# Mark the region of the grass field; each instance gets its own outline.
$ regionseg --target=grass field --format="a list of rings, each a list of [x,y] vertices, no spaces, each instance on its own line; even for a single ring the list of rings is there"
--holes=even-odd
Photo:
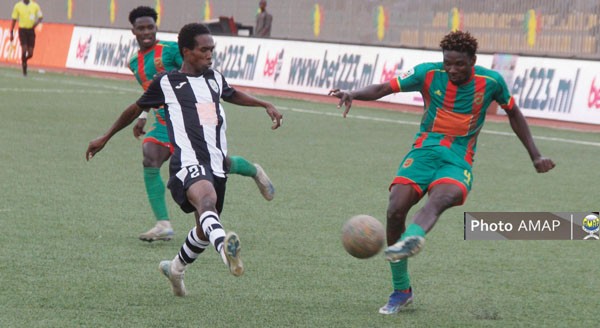
[[[285,116],[283,128],[273,132],[264,110],[227,105],[230,153],[243,156],[263,165],[277,188],[275,200],[264,202],[252,179],[230,176],[222,222],[241,236],[246,273],[240,279],[231,276],[214,251],[207,252],[185,273],[189,296],[183,299],[172,296],[168,281],[157,271],[158,261],[174,257],[194,219],[180,211],[167,193],[176,238],[172,242],[142,243],[136,237],[154,223],[145,198],[141,166],[141,146],[128,127],[110,141],[106,148],[89,163],[83,158],[88,142],[105,131],[127,105],[136,100],[140,92],[135,82],[32,72],[25,80],[17,69],[0,68],[0,168],[0,327],[498,327],[531,326],[568,327],[597,325],[598,281],[600,270],[597,259],[600,243],[577,241],[463,241],[463,211],[598,211],[600,135],[531,127],[540,150],[558,164],[553,172],[537,175],[526,153],[507,123],[487,123],[481,136],[474,171],[474,187],[465,205],[446,211],[428,238],[425,250],[409,262],[416,302],[397,316],[383,316],[376,313],[391,291],[389,268],[381,256],[366,260],[356,260],[345,253],[340,242],[340,226],[353,214],[368,213],[384,222],[389,184],[418,127],[419,115],[356,107],[345,120],[333,105],[268,97]]]

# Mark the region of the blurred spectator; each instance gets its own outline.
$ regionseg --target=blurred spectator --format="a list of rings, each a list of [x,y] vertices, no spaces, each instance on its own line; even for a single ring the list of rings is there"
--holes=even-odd
[[[267,4],[266,0],[261,0],[259,3],[259,12],[256,16],[256,22],[255,35],[259,37],[270,37],[271,33],[272,15],[267,12],[266,8]]]

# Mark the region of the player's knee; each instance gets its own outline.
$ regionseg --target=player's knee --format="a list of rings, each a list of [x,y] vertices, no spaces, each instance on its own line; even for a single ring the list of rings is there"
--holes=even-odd
[[[198,203],[197,201],[198,212],[202,213],[208,211],[217,212],[216,205],[216,201],[217,200],[212,197],[203,197]]]
[[[162,164],[162,163],[163,162],[158,159],[151,156],[146,156],[145,154],[143,161],[143,166],[146,167],[160,168]]]
[[[442,193],[433,193],[429,195],[429,199],[428,203],[430,206],[430,208],[440,213],[445,210],[453,206],[459,205],[462,201],[463,196],[461,192],[446,192]]]
[[[407,215],[409,208],[407,208],[402,206],[392,205],[388,206],[387,213],[387,218],[389,222],[403,222],[405,219]]]

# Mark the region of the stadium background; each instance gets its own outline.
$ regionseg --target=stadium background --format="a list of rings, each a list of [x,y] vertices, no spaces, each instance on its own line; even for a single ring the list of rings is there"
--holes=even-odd
[[[366,1],[360,0],[332,0],[327,1],[297,0],[293,1],[268,1],[268,11],[274,15],[272,38],[345,43],[425,49],[437,49],[440,38],[451,29],[469,30],[479,38],[481,53],[506,53],[541,56],[589,59],[600,58],[599,26],[600,2],[584,0],[532,0],[528,1],[512,0],[497,1],[493,0],[478,1],[468,0],[425,0],[419,1],[397,0]],[[39,0],[46,22],[65,23],[82,26],[130,28],[127,17],[129,11],[140,4],[156,7],[160,14],[160,30],[167,32],[177,32],[184,22],[215,20],[222,16],[231,17],[239,24],[252,27],[257,10],[258,0],[55,0]],[[0,19],[10,19],[11,9],[16,0],[0,0]]]

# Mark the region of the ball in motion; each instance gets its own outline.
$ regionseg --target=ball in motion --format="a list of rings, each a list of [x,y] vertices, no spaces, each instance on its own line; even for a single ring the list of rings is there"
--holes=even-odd
[[[342,227],[342,242],[343,246],[348,253],[356,258],[365,259],[373,256],[380,252],[384,245],[385,239],[385,230],[383,226],[378,220],[371,216],[367,215],[356,215],[349,219]]]

